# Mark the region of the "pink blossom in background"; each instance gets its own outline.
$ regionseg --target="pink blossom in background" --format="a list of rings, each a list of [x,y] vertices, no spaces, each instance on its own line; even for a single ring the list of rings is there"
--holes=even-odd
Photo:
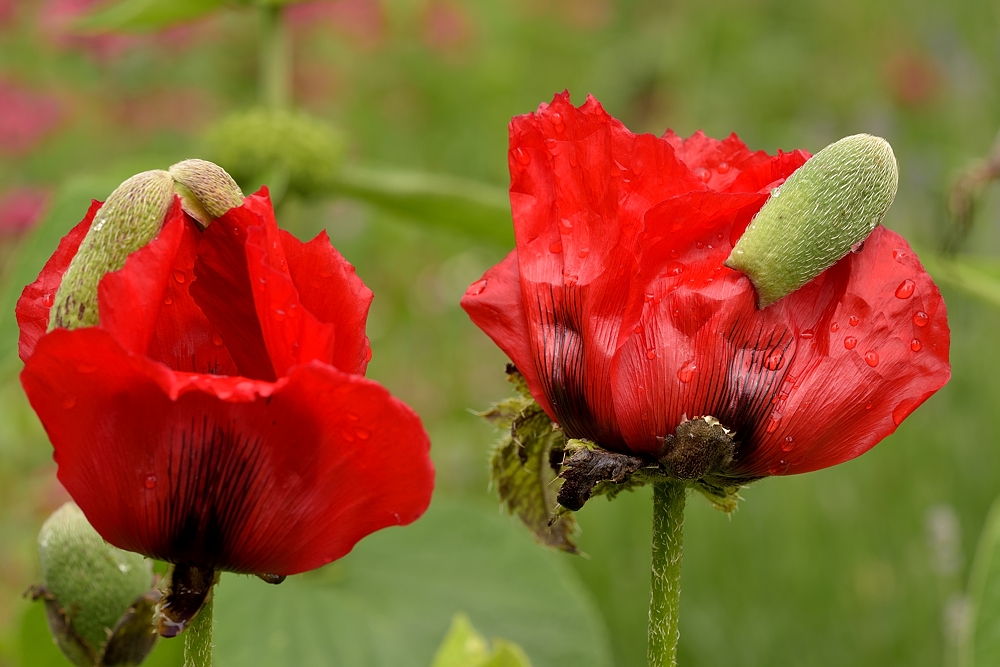
[[[13,21],[15,17],[15,0],[0,0],[0,29],[8,27]]]
[[[107,34],[82,35],[75,30],[74,23],[84,15],[101,4],[102,0],[47,0],[41,8],[39,22],[44,34],[57,46],[64,49],[78,49],[83,50],[100,60],[110,60],[142,41],[142,37],[130,35]]]
[[[471,19],[462,7],[448,2],[434,1],[428,7],[424,16],[423,29],[423,41],[430,49],[440,52],[452,51],[460,48],[470,40],[473,32],[473,23]]]
[[[62,113],[58,100],[53,96],[28,90],[9,81],[0,80],[0,155],[20,155],[26,153],[54,129],[61,119]]]
[[[386,30],[386,20],[381,6],[378,0],[316,0],[311,2],[296,3],[288,8],[288,18],[294,28],[302,30],[312,28],[331,29],[346,35],[360,46],[367,48],[374,48],[381,42]]]
[[[48,190],[36,187],[24,186],[10,189],[0,193],[0,237],[5,237],[20,234],[34,227],[40,220],[48,203],[49,195]]]

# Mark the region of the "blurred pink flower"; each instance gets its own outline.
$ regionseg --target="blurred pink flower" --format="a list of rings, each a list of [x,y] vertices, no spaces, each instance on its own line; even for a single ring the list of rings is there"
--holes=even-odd
[[[108,33],[102,34],[85,35],[75,31],[74,22],[105,0],[47,0],[41,9],[39,21],[45,34],[58,46],[65,49],[81,49],[101,60],[107,60],[113,58],[141,41],[141,37]]]
[[[471,19],[463,8],[450,2],[443,2],[435,0],[428,7],[424,16],[423,31],[423,39],[425,44],[434,51],[443,52],[453,51],[460,48],[470,40],[474,27]]]
[[[8,25],[12,23],[15,16],[15,0],[0,0],[0,29],[7,27]]]
[[[0,154],[20,155],[29,151],[47,134],[53,130],[63,116],[58,100],[53,96],[28,90],[8,81],[0,80]]]
[[[314,28],[333,29],[346,35],[362,46],[373,48],[380,43],[385,32],[386,24],[384,13],[378,0],[315,0],[291,5],[288,9],[288,17],[294,28],[301,29]]]
[[[50,197],[48,191],[37,187],[23,186],[10,189],[0,194],[0,237],[5,237],[20,234],[34,227],[40,220]]]

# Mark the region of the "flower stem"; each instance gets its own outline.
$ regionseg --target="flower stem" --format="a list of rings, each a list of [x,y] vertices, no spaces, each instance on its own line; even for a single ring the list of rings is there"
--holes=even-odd
[[[286,109],[291,101],[291,40],[283,5],[264,4],[260,8],[260,37],[261,41],[259,90],[262,104],[272,110]]]
[[[208,599],[183,635],[184,639],[184,667],[212,667],[214,596],[210,593]]]
[[[680,482],[663,481],[653,484],[653,521],[651,595],[649,613],[648,640],[648,663],[650,667],[675,667],[679,630],[680,579],[683,544],[684,509],[686,498],[686,485]]]

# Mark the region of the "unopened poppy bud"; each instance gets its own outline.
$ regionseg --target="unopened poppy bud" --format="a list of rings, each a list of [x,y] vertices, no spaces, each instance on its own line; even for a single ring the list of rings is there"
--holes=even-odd
[[[39,552],[43,584],[32,589],[33,598],[44,600],[50,629],[59,647],[71,662],[81,667],[109,667],[113,665],[139,665],[154,646],[156,639],[152,625],[153,607],[159,595],[152,587],[153,574],[150,562],[139,555],[120,550],[106,543],[91,526],[77,505],[69,501],[50,516],[39,533]]]
[[[232,115],[223,121],[209,136],[218,162],[226,166],[233,175],[244,183],[267,178],[273,188],[282,186],[277,182],[286,178],[287,189],[308,195],[323,191],[330,186],[341,164],[344,153],[344,142],[340,133],[322,121],[300,112],[258,109]]]
[[[783,185],[775,189],[735,246],[725,265],[747,274],[757,291],[759,308],[764,308],[803,286],[835,263],[864,241],[880,222],[895,197],[898,181],[898,169],[891,146],[883,139],[865,134],[858,134],[841,139],[823,149],[792,174]]]
[[[221,217],[230,210],[243,204],[244,196],[234,179],[221,167],[211,162],[198,159],[190,159],[178,163],[170,167],[169,172],[174,180],[174,187],[181,200],[183,209],[203,227],[207,227],[213,219]]]
[[[95,326],[98,322],[98,285],[105,274],[122,269],[129,254],[147,244],[159,231],[174,199],[174,180],[168,171],[156,170],[141,173],[126,180],[112,193],[98,211],[92,224],[62,279],[51,310],[48,329]]]

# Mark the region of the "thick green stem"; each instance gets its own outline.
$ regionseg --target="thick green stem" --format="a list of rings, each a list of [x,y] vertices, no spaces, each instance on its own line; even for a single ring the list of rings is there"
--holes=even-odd
[[[213,596],[211,593],[208,599],[187,630],[183,633],[184,641],[184,667],[212,667],[213,631],[213,615],[214,605]]]
[[[653,484],[654,509],[653,513],[651,596],[649,612],[648,643],[648,663],[650,667],[675,667],[679,635],[679,613],[681,565],[683,548],[683,529],[686,486],[680,482],[666,481]]]
[[[260,81],[259,86],[262,104],[272,110],[286,109],[291,103],[291,74],[292,68],[291,37],[282,5],[262,5],[260,9],[260,36],[261,40],[260,57]]]

